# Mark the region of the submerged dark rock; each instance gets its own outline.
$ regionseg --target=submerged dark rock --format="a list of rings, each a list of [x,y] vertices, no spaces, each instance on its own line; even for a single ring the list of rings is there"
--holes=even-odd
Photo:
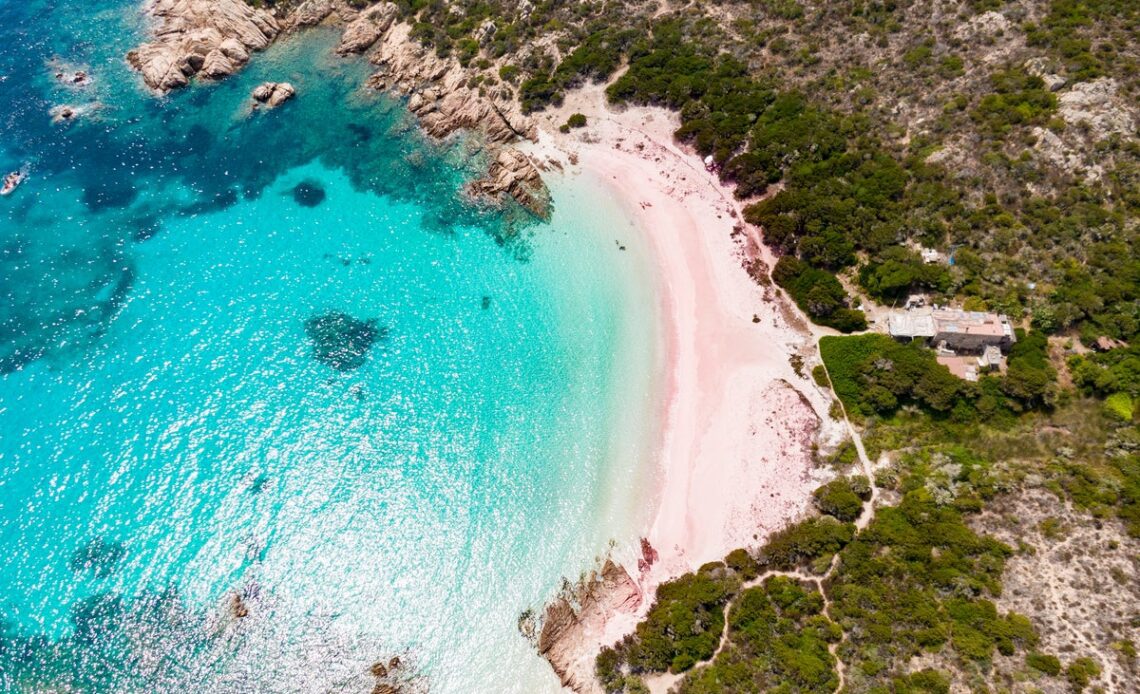
[[[111,574],[125,555],[125,548],[121,543],[100,538],[96,538],[91,540],[74,552],[69,563],[71,570],[77,573],[90,571],[97,577],[104,577]]]
[[[360,320],[343,313],[334,311],[308,319],[305,323],[305,330],[312,344],[312,356],[317,361],[341,371],[349,371],[360,367],[364,363],[373,344],[387,335],[387,328],[377,326],[374,319]]]
[[[75,629],[74,636],[77,641],[84,644],[91,644],[106,636],[119,630],[126,614],[126,606],[122,597],[112,593],[92,595],[75,603],[72,608],[71,620]]]
[[[137,220],[135,230],[132,235],[132,239],[137,242],[145,242],[157,235],[161,228],[161,219],[155,215]]]
[[[261,474],[253,479],[248,491],[252,494],[259,494],[267,487],[270,481],[270,478],[268,474]]]
[[[244,600],[240,594],[234,593],[230,599],[229,606],[230,614],[236,619],[242,619],[249,616],[249,610]]]
[[[310,181],[303,181],[292,188],[292,194],[295,202],[303,207],[307,207],[311,208],[319,205],[325,200],[326,196],[325,190],[317,183]]]
[[[365,143],[372,139],[373,135],[372,129],[366,125],[355,123],[349,123],[346,127],[353,136],[357,143]]]
[[[125,208],[135,201],[138,195],[138,189],[128,183],[109,181],[96,183],[83,189],[82,200],[85,206],[92,212],[97,212],[107,209]]]

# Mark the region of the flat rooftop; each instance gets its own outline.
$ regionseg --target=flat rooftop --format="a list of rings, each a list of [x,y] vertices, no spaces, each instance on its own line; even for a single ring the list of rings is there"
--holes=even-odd
[[[991,313],[941,309],[932,312],[932,318],[938,332],[956,333],[972,335],[983,335],[1001,337],[1006,336],[1013,337],[1013,329],[1005,315]]]
[[[907,337],[914,338],[918,337],[929,338],[936,334],[934,321],[929,311],[916,310],[893,312],[888,315],[888,330],[891,335],[897,337]]]
[[[891,312],[888,316],[888,330],[891,335],[896,337],[927,338],[946,333],[1014,338],[1013,328],[1006,316],[987,312],[975,312],[950,309],[917,308],[911,310]]]

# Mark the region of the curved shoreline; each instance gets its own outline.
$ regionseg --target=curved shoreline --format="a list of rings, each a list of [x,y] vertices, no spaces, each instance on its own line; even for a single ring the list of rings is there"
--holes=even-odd
[[[597,650],[630,632],[648,609],[657,585],[744,546],[753,546],[806,511],[818,479],[812,478],[816,442],[838,443],[844,431],[826,415],[831,400],[789,358],[798,354],[807,365],[817,361],[813,331],[780,293],[762,282],[773,259],[757,231],[742,222],[740,206],[713,173],[703,171],[696,156],[677,147],[671,136],[678,124],[676,115],[660,109],[631,108],[618,112],[607,108],[602,87],[592,85],[569,95],[562,106],[531,118],[540,125],[537,142],[500,149],[493,143],[515,138],[525,127],[515,125],[494,106],[461,95],[464,69],[452,61],[422,60],[423,50],[408,39],[407,27],[369,11],[330,17],[333,1],[325,0],[320,13],[284,19],[286,30],[323,22],[347,23],[340,53],[371,52],[371,61],[381,67],[369,84],[410,95],[408,106],[431,136],[442,138],[459,129],[482,129],[489,134],[491,166],[487,178],[473,184],[472,191],[492,197],[509,196],[544,217],[537,166],[596,177],[622,202],[646,241],[656,273],[660,338],[665,355],[661,382],[658,443],[651,448],[656,475],[650,526],[644,529],[642,556],[626,567],[610,561],[569,599],[559,598],[547,606],[547,623],[559,623],[558,634],[543,631],[541,649],[562,681],[576,691],[597,691],[592,662]],[[588,116],[585,131],[557,132],[571,112]],[[175,61],[163,61],[161,74],[169,74]],[[745,267],[758,261],[764,270],[747,272]],[[494,136],[507,122],[510,135]],[[365,30],[364,42],[348,41]],[[192,7],[189,0],[171,7]]]
[[[598,691],[592,675],[594,654],[631,631],[648,608],[657,585],[744,546],[753,546],[806,511],[818,481],[813,474],[814,445],[836,443],[843,437],[842,425],[827,418],[830,400],[788,358],[797,354],[811,364],[815,348],[813,334],[779,292],[755,283],[743,267],[747,261],[771,259],[756,230],[740,222],[738,204],[712,173],[704,172],[697,159],[672,143],[677,116],[660,109],[631,108],[618,112],[607,108],[601,87],[594,86],[573,94],[562,108],[542,115],[539,143],[527,148],[533,159],[571,175],[594,175],[620,198],[644,236],[656,271],[661,336],[666,354],[661,399],[659,440],[653,450],[657,477],[651,525],[643,533],[652,549],[632,567],[609,563],[570,600],[554,600],[546,614],[557,618],[542,650],[565,685],[578,692]],[[557,127],[573,111],[588,116],[583,135],[556,135]],[[567,619],[567,606],[578,602],[577,620]]]

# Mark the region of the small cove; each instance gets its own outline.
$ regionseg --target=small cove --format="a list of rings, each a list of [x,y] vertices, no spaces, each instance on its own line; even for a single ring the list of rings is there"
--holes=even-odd
[[[516,631],[519,612],[540,603],[615,540],[633,542],[646,520],[637,514],[656,366],[653,299],[629,221],[601,187],[585,178],[556,181],[554,221],[519,231],[511,219],[467,205],[456,192],[472,171],[465,143],[439,146],[422,138],[398,101],[358,90],[367,67],[331,56],[332,35],[310,34],[276,45],[231,80],[156,100],[142,92],[120,61],[140,31],[133,4],[107,1],[96,4],[36,2],[0,8],[0,35],[29,51],[4,53],[2,91],[21,106],[2,127],[2,165],[31,160],[34,174],[0,209],[4,303],[0,326],[0,525],[3,683],[69,683],[89,691],[368,691],[370,663],[398,654],[432,691],[556,691],[553,675]],[[246,114],[250,89],[267,78],[296,83],[299,97],[274,113]],[[73,94],[52,83],[46,61],[56,55],[88,65],[97,80],[89,93]],[[47,110],[64,98],[102,100],[93,117],[63,128],[50,125]],[[333,359],[317,359],[311,320],[338,314],[329,344]],[[251,615],[234,624],[230,599],[239,594]]]

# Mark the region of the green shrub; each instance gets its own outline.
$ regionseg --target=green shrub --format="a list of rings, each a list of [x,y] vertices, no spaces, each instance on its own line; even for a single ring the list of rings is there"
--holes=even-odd
[[[514,83],[522,71],[518,66],[510,64],[504,64],[499,70],[499,78],[505,82]]]
[[[760,564],[786,570],[806,564],[817,558],[834,554],[850,542],[854,536],[854,526],[849,523],[844,523],[828,516],[803,521],[771,535],[758,560]]]
[[[773,281],[786,290],[799,307],[816,323],[836,328],[842,332],[851,332],[866,329],[865,315],[860,311],[851,310],[848,306],[848,295],[834,274],[813,268],[806,263],[792,256],[783,256],[777,263],[772,273]]]
[[[926,291],[945,292],[951,286],[951,277],[947,268],[942,265],[925,263],[914,251],[903,247],[887,249],[861,268],[858,276],[860,285],[870,296],[884,303],[898,302],[914,291],[920,289]]]
[[[680,672],[689,669],[697,662],[711,658],[718,644],[724,625],[724,606],[740,584],[734,575],[729,575],[722,563],[705,566],[695,574],[687,574],[663,584],[657,588],[655,600],[644,621],[638,625],[633,635],[621,644],[619,651],[634,673],[647,672]]]
[[[995,92],[984,96],[972,115],[981,128],[992,135],[1003,135],[1015,126],[1045,123],[1057,107],[1057,99],[1046,87],[1041,78],[1017,69],[998,72],[990,77]]]
[[[1026,655],[1026,664],[1030,667],[1043,673],[1050,676],[1056,676],[1060,673],[1062,668],[1060,660],[1056,656],[1037,652],[1033,652]]]
[[[862,512],[862,499],[854,491],[850,480],[846,478],[839,478],[819,488],[813,494],[814,503],[820,511],[836,518],[841,521],[849,522],[857,519]]]
[[[825,366],[822,364],[818,364],[813,368],[811,373],[814,381],[820,388],[830,388],[830,384]]]
[[[904,677],[896,678],[895,683],[895,691],[899,694],[948,694],[950,690],[950,679],[945,673],[931,669],[924,669]]]
[[[604,690],[609,694],[618,693],[624,691],[624,676],[621,670],[622,662],[621,655],[613,648],[604,646],[595,659],[595,673]]]
[[[1065,672],[1066,677],[1075,692],[1079,692],[1083,691],[1095,677],[1099,676],[1101,670],[1098,664],[1092,659],[1088,657],[1081,657],[1073,661],[1068,667]]]
[[[580,128],[585,127],[587,123],[587,119],[585,115],[580,113],[574,113],[569,116],[566,124],[571,128]]]
[[[1111,417],[1120,421],[1128,422],[1132,420],[1135,407],[1132,398],[1128,393],[1119,392],[1111,395],[1106,399],[1104,405],[1106,413]]]
[[[774,577],[741,593],[733,603],[728,626],[728,647],[710,664],[685,677],[677,688],[682,694],[717,694],[730,691],[779,691],[830,694],[839,686],[835,659],[827,647],[841,638],[841,630],[822,614],[823,598],[813,586],[806,586],[786,577]]]
[[[759,569],[755,559],[751,555],[748,551],[742,548],[739,548],[729,553],[725,558],[725,563],[728,567],[737,573],[743,581],[749,581],[755,578],[759,573]]]
[[[1038,407],[1052,405],[1056,392],[1056,372],[1048,361],[1048,344],[1046,335],[1040,331],[1025,332],[1017,329],[1017,340],[1010,349],[1007,370],[1001,382],[1001,388],[1004,393],[1018,400],[1024,405],[1030,407]]]
[[[530,113],[544,108],[548,105],[559,105],[562,101],[562,92],[556,83],[552,81],[550,75],[539,73],[523,81],[519,89],[519,100],[524,113]]]
[[[824,336],[820,341],[821,356],[830,374],[835,391],[849,411],[888,416],[903,404],[913,403],[938,413],[948,412],[965,401],[967,409],[963,417],[974,418],[972,399],[980,394],[952,375],[945,366],[938,364],[933,352],[917,344],[901,344],[880,333],[846,337]]]

